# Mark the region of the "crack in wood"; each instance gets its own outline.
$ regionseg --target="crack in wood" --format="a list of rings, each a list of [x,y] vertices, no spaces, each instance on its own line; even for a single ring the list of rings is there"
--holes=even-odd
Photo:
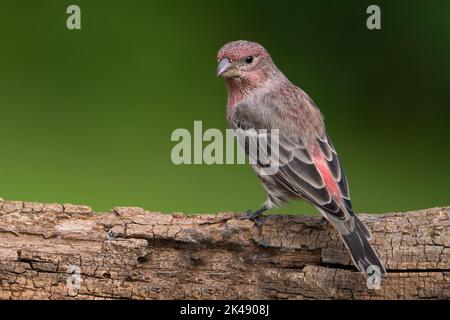
[[[329,226],[317,226],[320,217],[290,216],[267,216],[260,228],[255,228],[252,222],[239,219],[240,215],[229,213],[214,215],[202,215],[162,214],[138,208],[116,207],[109,213],[94,213],[88,206],[31,203],[16,201],[0,201],[0,299],[282,299],[450,299],[450,234],[449,207],[429,209],[405,213],[393,213],[382,215],[360,215],[374,236],[373,245],[388,269],[388,278],[383,278],[380,290],[369,290],[363,277],[351,263],[349,256],[335,231]],[[67,285],[70,266],[79,268],[81,280],[80,289],[70,291]]]

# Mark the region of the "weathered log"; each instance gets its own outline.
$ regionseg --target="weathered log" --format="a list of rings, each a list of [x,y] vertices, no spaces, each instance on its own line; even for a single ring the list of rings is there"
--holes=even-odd
[[[374,235],[373,245],[388,270],[388,276],[382,280],[380,289],[367,289],[365,278],[352,266],[348,253],[330,225],[319,226],[319,217],[299,216],[267,216],[260,228],[232,213],[213,215],[162,214],[137,208],[115,208],[109,213],[94,213],[86,206],[32,203],[0,200],[0,299],[450,299],[450,236],[449,207],[410,212],[378,215],[360,215]]]

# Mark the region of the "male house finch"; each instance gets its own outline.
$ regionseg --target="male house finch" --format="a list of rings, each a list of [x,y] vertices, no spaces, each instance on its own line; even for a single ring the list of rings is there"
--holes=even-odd
[[[386,274],[385,269],[370,244],[371,236],[370,232],[352,210],[347,180],[324,124],[323,117],[319,109],[307,94],[289,81],[273,62],[268,52],[258,43],[246,41],[235,41],[225,45],[218,51],[218,60],[217,75],[225,79],[228,94],[227,105],[227,119],[230,128],[246,130],[279,129],[279,150],[280,164],[277,172],[271,175],[261,174],[262,168],[258,162],[252,166],[262,183],[268,199],[262,208],[253,213],[249,210],[249,219],[258,220],[264,211],[297,198],[305,200],[314,206],[339,233],[349,252],[356,267],[367,277],[370,266],[378,266],[382,275]]]

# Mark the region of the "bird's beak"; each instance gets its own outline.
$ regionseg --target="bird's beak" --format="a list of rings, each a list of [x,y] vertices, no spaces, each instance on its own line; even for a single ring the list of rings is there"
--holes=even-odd
[[[227,78],[231,78],[235,77],[239,75],[238,71],[234,64],[229,60],[229,59],[225,58],[221,60],[220,59],[217,69],[217,76],[220,77]]]

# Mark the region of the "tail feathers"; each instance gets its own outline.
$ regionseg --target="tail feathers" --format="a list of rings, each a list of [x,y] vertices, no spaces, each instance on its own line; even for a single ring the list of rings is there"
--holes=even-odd
[[[359,216],[355,216],[355,222],[357,226],[360,230],[358,231],[362,232],[365,237],[368,241],[370,241],[372,240],[372,236],[371,233],[361,220],[357,217]]]
[[[353,261],[356,267],[367,277],[373,272],[373,266],[377,266],[379,268],[381,275],[386,276],[386,271],[382,263],[373,249],[371,245],[368,240],[368,236],[370,236],[370,232],[368,230],[356,216],[355,218],[355,228],[351,233],[347,234],[340,234],[345,244],[349,251]]]

